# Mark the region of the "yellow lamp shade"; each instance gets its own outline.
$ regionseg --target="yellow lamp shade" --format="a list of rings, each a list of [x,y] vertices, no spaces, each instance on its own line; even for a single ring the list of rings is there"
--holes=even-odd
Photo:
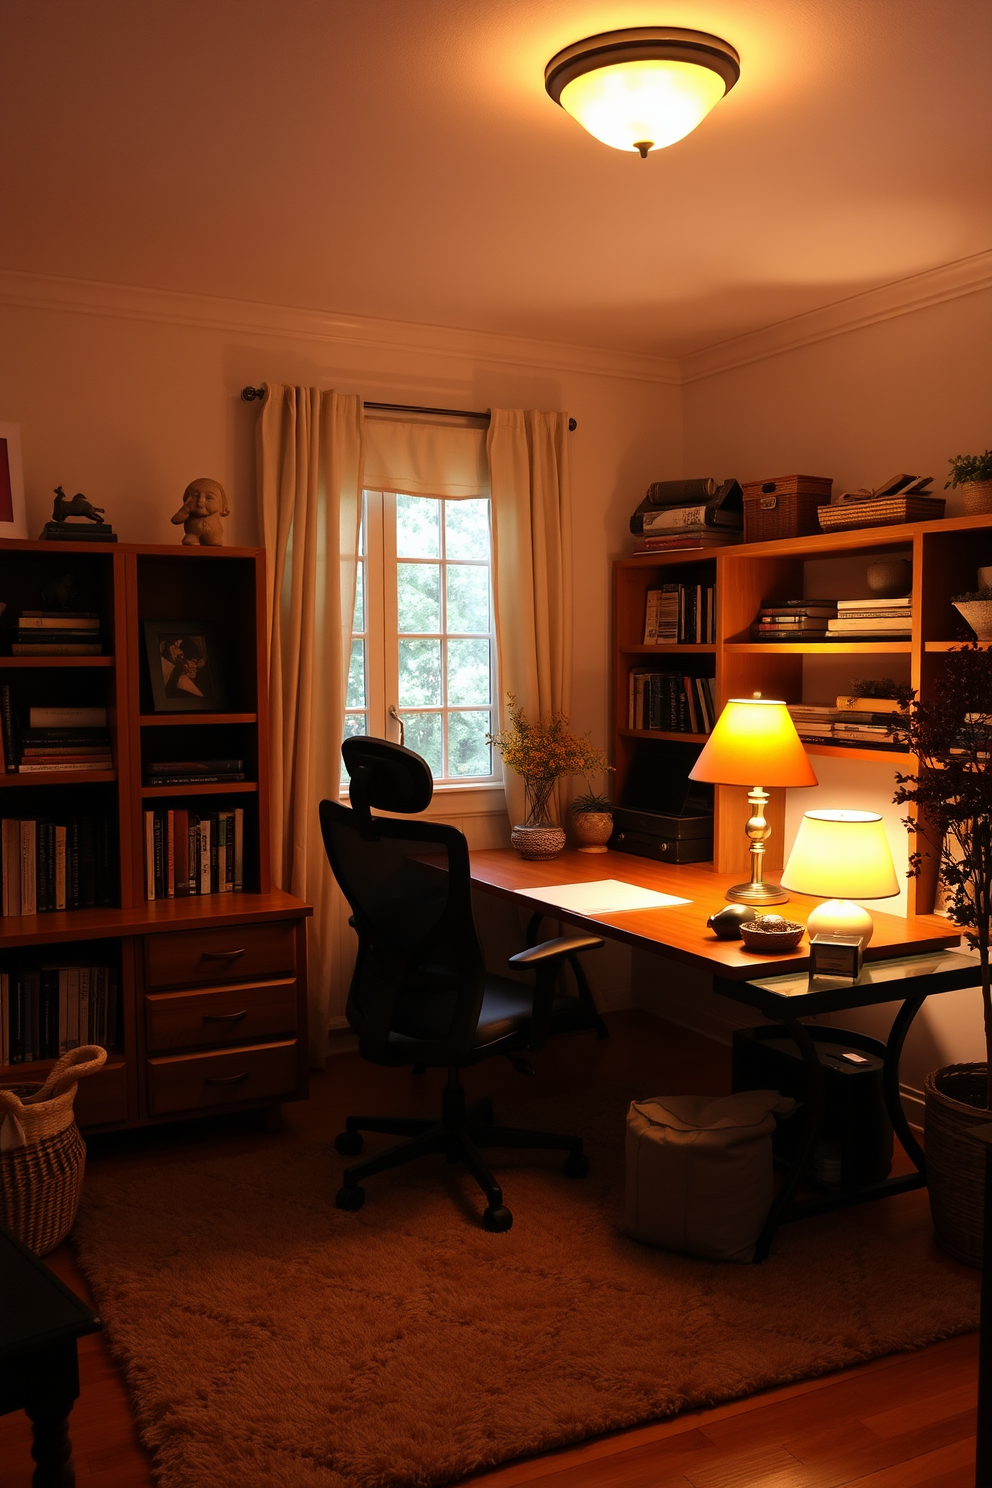
[[[807,812],[804,816],[782,877],[782,885],[794,891],[834,900],[887,898],[898,894],[899,886],[881,815],[858,811],[825,810]]]
[[[728,700],[690,774],[692,779],[730,785],[796,787],[816,786],[817,780],[784,701],[754,698]]]
[[[726,92],[723,79],[716,73],[687,62],[668,60],[642,60],[616,64],[579,76],[565,86],[559,99],[561,106],[598,140],[617,149],[630,151],[646,145],[648,150],[666,147],[685,137],[697,127]]]

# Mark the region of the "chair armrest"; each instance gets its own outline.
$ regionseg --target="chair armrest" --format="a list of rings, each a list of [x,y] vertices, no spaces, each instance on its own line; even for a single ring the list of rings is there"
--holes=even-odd
[[[585,934],[558,937],[521,952],[509,958],[509,965],[520,967],[540,966],[582,951],[602,947],[605,943],[603,938]]]

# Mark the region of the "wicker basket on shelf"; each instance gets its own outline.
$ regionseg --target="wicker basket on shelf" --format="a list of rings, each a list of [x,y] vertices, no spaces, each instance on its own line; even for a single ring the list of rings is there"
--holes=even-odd
[[[73,1103],[79,1079],[99,1069],[107,1059],[106,1049],[93,1045],[70,1050],[55,1064],[45,1081],[0,1089],[0,1221],[37,1255],[47,1254],[65,1238],[74,1222],[80,1196],[86,1150],[74,1118]]]
[[[821,506],[818,510],[820,527],[825,532],[939,519],[943,517],[946,505],[945,499],[926,495],[896,495]]]

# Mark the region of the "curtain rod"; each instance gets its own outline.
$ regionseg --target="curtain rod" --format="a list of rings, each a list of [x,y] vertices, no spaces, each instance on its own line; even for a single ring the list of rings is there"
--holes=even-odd
[[[362,407],[372,410],[424,414],[446,417],[461,417],[480,420],[489,423],[491,414],[487,411],[473,411],[365,401]],[[247,386],[241,390],[241,398],[247,402],[264,399],[266,389]],[[573,431],[578,427],[575,418],[569,418],[568,425],[569,431]]]

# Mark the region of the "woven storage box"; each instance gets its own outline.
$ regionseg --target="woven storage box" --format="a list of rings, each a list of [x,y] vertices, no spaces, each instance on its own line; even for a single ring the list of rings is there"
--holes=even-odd
[[[743,487],[744,521],[744,542],[749,543],[813,534],[818,530],[817,515],[822,505],[831,501],[832,478],[792,475],[745,483]]]
[[[983,1104],[986,1092],[986,1065],[982,1063],[948,1065],[925,1076],[925,1142],[927,1158],[927,1184],[937,1245],[957,1260],[974,1267],[982,1266],[986,1161],[984,1144],[968,1135],[971,1128],[988,1124],[989,1113]]]
[[[818,508],[820,528],[825,531],[847,530],[856,528],[941,519],[944,515],[946,503],[944,498],[921,495],[902,496],[897,494],[859,502],[842,503]]]
[[[64,1239],[74,1222],[82,1185],[85,1148],[74,1119],[73,1102],[79,1078],[100,1068],[106,1060],[106,1051],[98,1046],[85,1046],[69,1051],[56,1063],[45,1082],[0,1089],[0,1221],[37,1255],[45,1255]]]

